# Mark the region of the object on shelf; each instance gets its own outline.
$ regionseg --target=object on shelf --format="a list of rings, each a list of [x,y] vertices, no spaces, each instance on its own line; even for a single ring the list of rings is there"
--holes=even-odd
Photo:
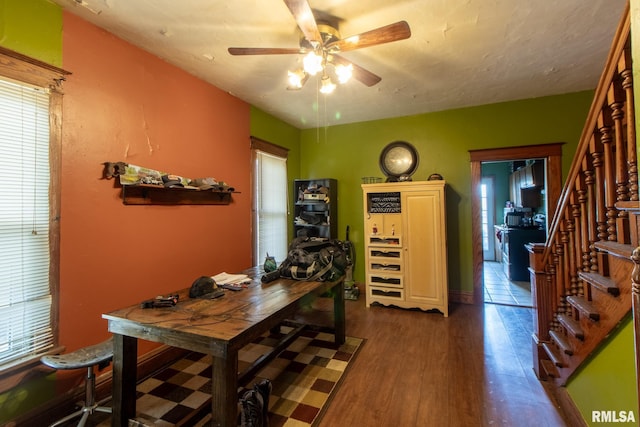
[[[415,172],[418,166],[419,158],[416,148],[410,143],[403,141],[394,141],[386,146],[381,153],[379,161],[380,170],[387,176],[387,182],[395,182],[412,181],[411,177]]]
[[[294,237],[310,237],[333,238],[337,238],[337,226],[336,222],[337,216],[337,181],[334,179],[298,179],[294,180],[294,192],[297,196],[295,205],[294,218]]]
[[[219,181],[212,177],[191,179],[161,171],[133,165],[123,162],[104,162],[103,178],[108,179],[118,177],[122,190],[123,203],[127,205],[166,205],[189,204],[214,205],[228,205],[231,201],[231,193],[236,193],[235,188],[222,181]]]
[[[210,190],[234,192],[234,188],[223,181],[219,181],[212,177],[200,178],[193,179],[162,171],[130,164],[123,162],[104,162],[105,168],[103,174],[104,178],[110,179],[118,176],[120,185],[154,185],[159,187],[172,188],[183,188],[195,190]]]
[[[329,190],[326,186],[315,183],[310,183],[307,188],[300,187],[298,191],[298,200],[301,202],[324,202],[328,203],[330,198]]]
[[[376,183],[380,183],[382,182],[382,178],[378,177],[362,177],[362,184],[369,184]]]

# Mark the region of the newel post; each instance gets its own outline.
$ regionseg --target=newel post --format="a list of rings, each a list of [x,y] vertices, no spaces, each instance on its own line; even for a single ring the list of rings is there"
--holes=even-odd
[[[542,380],[546,379],[547,375],[541,364],[542,356],[545,352],[541,345],[549,340],[549,335],[548,333],[553,314],[552,304],[555,293],[547,279],[547,275],[545,271],[543,259],[543,254],[545,247],[545,243],[530,243],[525,246],[529,254],[529,267],[532,297],[532,301],[534,313],[533,319],[534,323],[532,338],[533,362],[533,368],[538,378]]]

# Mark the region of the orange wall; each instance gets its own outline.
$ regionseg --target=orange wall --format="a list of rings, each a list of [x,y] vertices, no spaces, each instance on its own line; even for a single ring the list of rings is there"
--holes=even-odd
[[[251,266],[249,105],[69,13],[64,13],[63,67],[72,73],[64,85],[61,212],[60,341],[69,351],[108,337],[107,322],[100,317],[102,313],[189,286],[196,277],[224,272],[235,272]],[[211,176],[227,182],[242,193],[233,195],[233,202],[227,206],[124,206],[120,197],[121,189],[111,180],[101,180],[104,161],[120,161],[166,171],[191,178]],[[143,352],[151,346],[140,345]]]

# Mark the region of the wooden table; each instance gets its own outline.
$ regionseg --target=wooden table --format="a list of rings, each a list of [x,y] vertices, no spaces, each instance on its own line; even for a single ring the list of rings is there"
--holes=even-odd
[[[119,427],[128,425],[128,420],[136,417],[137,340],[142,339],[212,355],[212,426],[235,426],[237,421],[238,351],[264,333],[276,327],[283,321],[292,317],[299,307],[302,299],[309,295],[318,295],[328,292],[334,297],[334,322],[336,342],[342,344],[345,339],[345,319],[343,279],[333,282],[310,282],[279,279],[264,285],[257,279],[241,291],[226,291],[225,296],[214,300],[192,299],[188,297],[188,288],[175,292],[179,294],[179,303],[173,307],[142,309],[139,304],[103,314],[103,318],[107,319],[109,331],[114,334],[112,426]]]

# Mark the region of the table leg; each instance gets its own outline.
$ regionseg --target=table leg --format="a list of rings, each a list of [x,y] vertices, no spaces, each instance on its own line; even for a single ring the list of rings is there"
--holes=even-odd
[[[342,344],[345,342],[346,332],[346,317],[345,310],[344,287],[344,281],[342,280],[333,287],[334,301],[334,317],[335,339],[336,344]]]
[[[113,378],[112,409],[111,426],[116,427],[127,426],[129,419],[134,418],[136,414],[136,389],[137,367],[137,339],[119,334],[114,334]]]
[[[238,386],[237,378],[238,372],[238,355],[237,350],[233,350],[226,347],[221,355],[213,355],[212,359],[212,426],[233,426],[237,425],[238,408],[238,394],[237,390]]]

